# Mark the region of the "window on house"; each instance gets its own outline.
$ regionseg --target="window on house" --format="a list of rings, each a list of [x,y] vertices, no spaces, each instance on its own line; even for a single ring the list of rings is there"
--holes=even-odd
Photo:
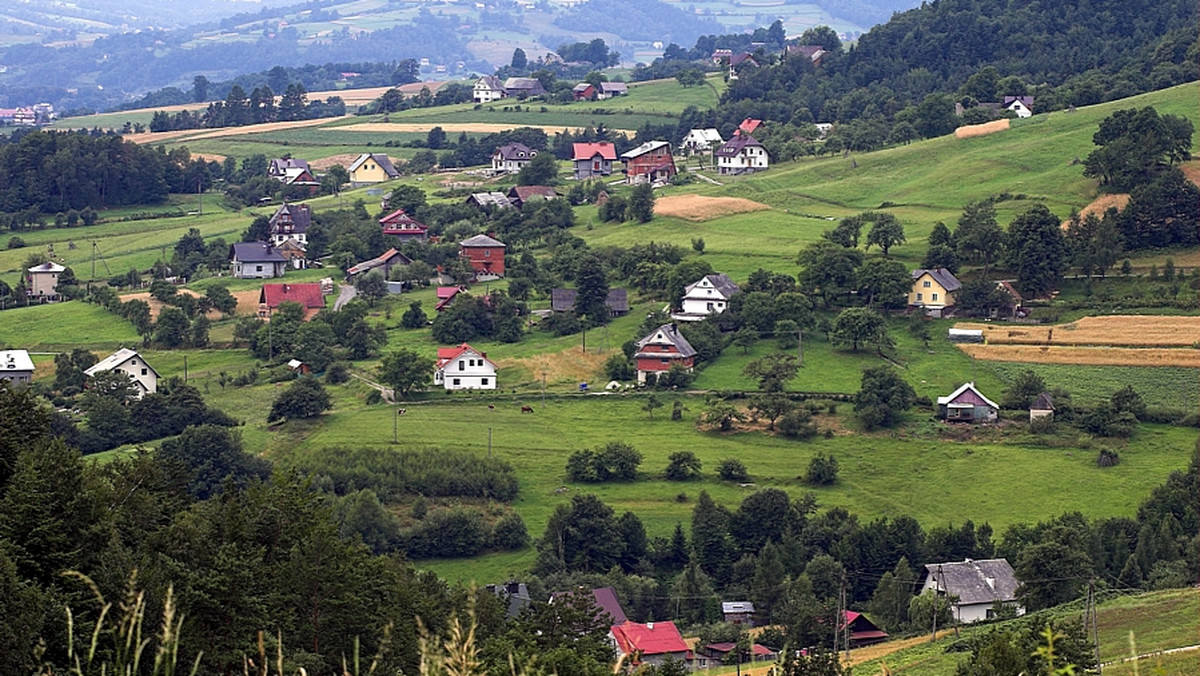
[[[927,280],[926,280],[922,283],[923,288],[931,288],[931,282]]]
[[[141,370],[141,374],[142,376],[146,376],[148,375],[148,371],[146,368],[142,368]]]
[[[482,378],[481,380],[481,384],[485,386],[489,385],[489,378]]]
[[[661,363],[666,364],[668,364],[670,360],[669,359],[664,357],[660,359]]]
[[[923,299],[923,293],[921,292],[917,292],[916,295],[916,300],[918,301],[922,301]]]
[[[931,296],[931,300],[936,301],[940,298],[939,297],[938,293],[932,293]]]
[[[465,362],[460,360],[459,363],[459,369],[460,371],[464,371],[466,367],[466,366]]]
[[[459,378],[455,378],[453,379],[452,380],[452,385],[457,386],[461,385],[461,381]]]
[[[261,265],[257,265],[256,268],[256,272],[262,272],[263,270],[263,266]]]

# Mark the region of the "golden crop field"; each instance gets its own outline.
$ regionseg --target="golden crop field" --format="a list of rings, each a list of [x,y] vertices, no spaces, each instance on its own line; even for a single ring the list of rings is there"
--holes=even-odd
[[[1164,316],[1110,315],[1088,317],[1066,324],[1045,326],[1002,325],[966,322],[955,324],[956,328],[983,330],[986,343],[990,346],[1005,345],[1097,346],[1148,347],[1190,347],[1200,341],[1200,316]]]
[[[1079,347],[1034,345],[992,345],[966,344],[958,347],[974,358],[992,361],[1056,364],[1128,366],[1150,367],[1163,366],[1200,368],[1200,350],[1188,348]]]

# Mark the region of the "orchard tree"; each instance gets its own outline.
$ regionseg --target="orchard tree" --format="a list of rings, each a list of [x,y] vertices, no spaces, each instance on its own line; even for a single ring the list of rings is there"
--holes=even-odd
[[[318,416],[326,410],[332,408],[332,403],[329,395],[318,380],[311,378],[301,378],[295,381],[276,398],[272,405],[268,418],[268,423],[273,423],[280,420],[289,420],[313,418]]]
[[[428,384],[434,365],[434,360],[407,348],[403,348],[385,356],[381,361],[379,368],[379,374],[380,380],[392,387],[394,391],[402,397],[406,397],[413,390]]]
[[[540,152],[517,173],[517,184],[521,186],[539,186],[552,185],[558,182],[558,162],[552,152]]]
[[[899,416],[915,403],[916,395],[911,386],[892,368],[887,365],[864,370],[859,392],[854,395],[854,409],[868,430],[880,427],[892,427],[899,422]]]
[[[867,299],[867,307],[873,307],[878,300],[880,307],[889,308],[903,307],[907,300],[907,295],[912,285],[911,273],[906,265],[896,260],[875,258],[865,261],[857,272],[857,284],[860,297],[865,295]]]
[[[888,332],[885,320],[879,313],[868,307],[853,307],[842,311],[837,317],[832,328],[831,339],[834,344],[842,346],[850,346],[853,351],[858,351],[861,345],[870,344],[880,350],[895,345]]]
[[[746,376],[753,378],[758,382],[759,390],[765,392],[781,392],[785,389],[787,381],[792,379],[798,374],[799,364],[793,355],[770,354],[747,364],[743,371]]]
[[[823,301],[825,308],[829,307],[833,298],[849,293],[855,284],[855,273],[863,258],[862,253],[852,248],[843,247],[831,241],[823,240],[811,244],[799,253],[798,262],[802,268],[799,277],[801,289],[809,295],[819,294]]]
[[[990,266],[1001,259],[1004,243],[1004,233],[997,223],[994,205],[989,201],[982,201],[966,205],[953,237],[960,260],[983,266],[983,273],[986,280]]]
[[[889,254],[890,248],[906,242],[903,226],[891,213],[875,213],[873,222],[866,239],[866,250],[870,250],[871,246],[878,246],[886,258]]]

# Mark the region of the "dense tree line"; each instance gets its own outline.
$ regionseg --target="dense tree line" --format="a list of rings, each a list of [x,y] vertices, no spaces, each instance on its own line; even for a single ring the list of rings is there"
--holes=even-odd
[[[204,112],[183,110],[173,114],[161,110],[155,112],[149,126],[149,131],[158,132],[184,129],[241,126],[279,121],[292,121],[346,115],[346,106],[339,96],[330,97],[324,101],[309,101],[303,85],[292,83],[287,85],[277,105],[273,90],[266,85],[254,88],[249,94],[239,85],[234,85],[224,100],[210,103]]]

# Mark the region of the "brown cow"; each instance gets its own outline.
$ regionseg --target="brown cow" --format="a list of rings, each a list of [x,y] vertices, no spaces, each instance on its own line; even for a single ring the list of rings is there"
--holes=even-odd
[[[530,414],[534,413],[534,409],[530,406],[524,404],[521,408],[521,412],[524,413],[530,413]]]

